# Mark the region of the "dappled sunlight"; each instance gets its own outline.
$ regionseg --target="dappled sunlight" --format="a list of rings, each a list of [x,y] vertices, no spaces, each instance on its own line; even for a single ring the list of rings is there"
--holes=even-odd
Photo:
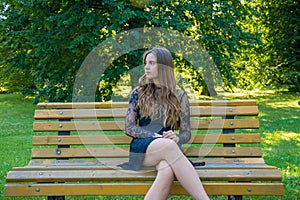
[[[285,93],[283,94],[276,94],[268,96],[261,96],[257,98],[260,112],[259,115],[261,123],[261,129],[263,137],[263,142],[268,143],[268,138],[267,133],[272,133],[274,137],[269,136],[269,142],[273,141],[274,142],[284,139],[294,137],[295,134],[300,133],[300,106],[298,105],[298,101],[299,97],[290,93]],[[275,134],[280,134],[278,136]]]
[[[289,141],[294,140],[298,141],[297,146],[300,147],[300,133],[288,132],[279,131],[275,133],[264,133],[263,140],[263,144],[266,145],[275,145],[280,143],[280,141],[284,140]]]
[[[291,156],[297,158],[295,159],[299,159],[300,139],[300,134],[298,133],[288,132],[276,131],[278,132],[268,133],[263,133],[262,138],[262,143],[263,153],[264,157],[271,160],[273,159],[275,154],[277,155],[275,156],[281,156],[285,155],[282,158],[286,160],[288,157],[285,156]],[[279,163],[282,164],[284,163]]]
[[[299,166],[300,160],[300,133],[279,131],[274,132],[265,132],[262,134],[263,156],[267,164],[277,166],[280,170],[283,178],[283,182],[286,188],[288,187],[296,195],[300,193],[297,189],[300,181],[300,170]]]
[[[286,163],[287,165],[287,167],[281,170],[283,176],[284,176],[289,179],[293,178],[297,178],[300,179],[299,174],[300,176],[300,170],[299,166],[293,163]]]
[[[271,95],[270,94],[269,98],[265,99],[260,99],[260,103],[262,103],[266,106],[269,106],[275,108],[281,108],[286,107],[295,108],[299,108],[298,102],[299,98],[295,98],[295,97],[293,94],[289,93],[275,93]]]
[[[271,162],[275,159],[274,156],[278,156],[280,160],[289,160],[289,158],[299,159],[300,135],[299,133],[288,132],[276,131],[278,132],[270,133],[263,133],[262,138],[263,157],[264,157]],[[282,163],[273,163],[278,167],[282,166],[286,166],[284,162]]]
[[[300,160],[300,133],[279,131],[273,132],[266,132],[262,133],[263,157],[265,160],[266,164],[271,165],[277,166],[280,170],[283,178],[283,181],[286,192],[288,187],[289,192],[292,192],[294,197],[300,195],[298,188],[299,188],[300,176],[300,170],[299,166]]]
[[[291,102],[291,100],[287,102],[286,101],[278,102],[268,102],[267,101],[266,106],[270,106],[274,108],[285,108],[283,107],[295,108],[299,107],[297,100],[292,100]]]

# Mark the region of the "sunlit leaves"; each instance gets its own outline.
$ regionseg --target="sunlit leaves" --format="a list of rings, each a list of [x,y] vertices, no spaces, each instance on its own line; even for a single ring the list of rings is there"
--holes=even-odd
[[[297,1],[264,1],[258,0],[249,2],[236,0],[229,1],[209,0],[203,0],[189,1],[185,0],[117,1],[105,0],[101,1],[91,0],[82,1],[78,0],[59,1],[49,0],[27,1],[7,0],[4,4],[1,0],[1,34],[0,38],[1,46],[1,72],[18,72],[19,80],[28,80],[18,82],[16,76],[11,73],[6,79],[0,78],[7,83],[14,84],[14,90],[21,87],[28,93],[35,95],[37,101],[54,101],[71,100],[71,95],[76,74],[85,57],[99,44],[116,35],[135,28],[152,27],[159,27],[171,30],[176,30],[200,44],[213,58],[222,76],[224,89],[230,90],[237,86],[248,88],[260,87],[264,85],[279,85],[283,83],[299,86],[299,54],[297,46],[299,42],[299,35],[297,35],[297,24],[299,9],[296,9]],[[143,50],[131,52],[115,60],[102,77],[99,73],[99,82],[97,93],[100,100],[108,100],[117,81],[127,71],[140,64]],[[192,80],[194,89],[201,94],[208,94],[203,77],[195,76],[191,68],[185,76],[188,80]],[[185,60],[181,60],[175,57],[178,71],[185,73],[188,68]],[[183,45],[181,49],[187,49]]]

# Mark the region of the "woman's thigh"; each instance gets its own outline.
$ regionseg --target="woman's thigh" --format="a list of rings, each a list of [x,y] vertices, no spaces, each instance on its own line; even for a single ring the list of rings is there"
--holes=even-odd
[[[154,166],[158,164],[161,160],[167,160],[172,158],[172,157],[176,158],[176,156],[181,156],[183,155],[177,144],[173,141],[169,139],[161,138],[157,138],[159,139],[156,139],[150,143],[146,151],[145,157],[143,163],[144,166]]]

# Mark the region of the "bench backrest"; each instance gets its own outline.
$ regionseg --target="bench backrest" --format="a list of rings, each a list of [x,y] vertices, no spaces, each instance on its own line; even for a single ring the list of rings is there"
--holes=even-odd
[[[124,131],[125,125],[124,121],[127,110],[128,102],[116,102],[104,103],[97,102],[93,103],[42,103],[38,104],[34,117],[33,129],[35,133],[33,140],[32,159],[87,159],[118,159],[127,160],[129,149],[130,137],[126,136]],[[255,100],[216,100],[212,101],[190,101],[192,138],[189,143],[183,146],[186,155],[192,159],[213,158],[228,158],[236,162],[241,161],[246,162],[261,157],[261,149],[258,144],[260,143],[260,135],[252,129],[259,129],[258,111],[258,107]]]

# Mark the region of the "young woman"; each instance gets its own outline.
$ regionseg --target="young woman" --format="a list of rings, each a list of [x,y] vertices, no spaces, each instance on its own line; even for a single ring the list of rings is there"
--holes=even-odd
[[[191,136],[190,129],[190,114],[188,96],[183,90],[176,90],[176,84],[171,53],[165,48],[157,47],[145,52],[143,59],[145,74],[139,79],[139,87],[133,90],[129,102],[126,121],[126,134],[133,138],[130,147],[130,155],[129,162],[120,166],[126,169],[138,170],[142,166],[156,166],[157,172],[157,176],[149,191],[148,191],[144,199],[156,200],[163,199],[167,199],[174,180],[174,175],[188,193],[195,199],[209,199],[195,170],[190,161],[186,158],[181,149],[181,144],[188,142]],[[179,134],[175,134],[175,129],[179,130]]]

